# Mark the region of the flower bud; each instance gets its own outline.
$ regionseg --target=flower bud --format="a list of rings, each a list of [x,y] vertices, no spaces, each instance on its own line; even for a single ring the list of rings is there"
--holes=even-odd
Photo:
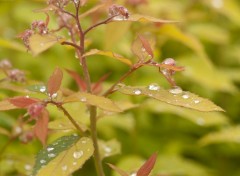
[[[39,103],[34,103],[36,104],[31,104],[28,108],[28,114],[32,117],[36,117],[40,116],[42,112],[45,107],[43,104]]]
[[[128,8],[126,8],[122,6],[113,4],[113,5],[109,7],[109,15],[110,17],[115,16],[113,19],[116,20],[125,20],[129,18],[129,13],[127,9]]]
[[[13,68],[12,67],[12,66],[11,62],[7,59],[4,59],[0,61],[0,69],[4,69],[5,70]]]
[[[25,73],[22,71],[18,69],[11,69],[13,70],[9,70],[7,73],[8,77],[11,81],[20,82],[25,82]]]

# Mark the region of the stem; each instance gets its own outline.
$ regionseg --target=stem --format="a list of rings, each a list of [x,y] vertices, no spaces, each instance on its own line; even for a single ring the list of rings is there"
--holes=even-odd
[[[89,106],[90,114],[90,119],[91,137],[93,142],[94,148],[94,160],[96,171],[98,176],[105,176],[103,169],[102,163],[100,155],[98,143],[97,138],[97,107],[95,106]],[[88,93],[92,93],[91,85],[91,81],[89,72],[86,60],[86,58],[81,56],[85,53],[84,52],[85,46],[84,48],[85,35],[82,29],[79,19],[79,11],[80,3],[79,3],[75,5],[76,9],[76,15],[75,17],[79,32],[80,36],[80,63],[82,64],[83,72],[83,76],[84,76],[87,87],[87,91]]]
[[[70,42],[63,42],[60,44],[64,45],[68,45],[73,47],[79,50],[80,49],[81,49],[77,44]]]

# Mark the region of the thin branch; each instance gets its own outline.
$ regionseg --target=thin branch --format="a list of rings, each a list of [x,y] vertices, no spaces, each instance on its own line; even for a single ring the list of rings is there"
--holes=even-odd
[[[65,41],[60,44],[64,45],[68,45],[72,46],[77,49],[80,50],[81,48],[81,47],[74,43],[70,42],[67,42]]]
[[[85,35],[94,28],[96,28],[96,27],[101,25],[106,24],[114,18],[116,16],[112,16],[107,19],[94,25],[89,27],[89,28],[84,31],[84,35]]]

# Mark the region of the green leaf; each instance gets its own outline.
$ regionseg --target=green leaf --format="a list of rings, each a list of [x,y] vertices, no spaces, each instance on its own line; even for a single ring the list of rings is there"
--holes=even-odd
[[[101,140],[98,141],[99,145],[100,153],[102,159],[104,159],[104,158],[118,154],[122,153],[121,152],[121,146],[120,142],[115,139],[113,139],[111,140],[106,142]]]
[[[123,86],[117,90],[123,94],[139,96],[140,95],[144,95],[172,105],[193,109],[200,111],[204,111],[208,112],[213,111],[222,111],[224,110],[213,103],[209,100],[204,98],[202,98],[194,94],[189,92],[183,91],[180,89],[175,89],[165,90],[156,85],[150,85],[147,87],[141,87]]]
[[[33,85],[26,87],[27,90],[40,93],[45,93],[47,88],[46,87],[45,85],[40,84],[38,85]]]
[[[120,112],[122,111],[113,101],[109,99],[104,97],[91,94],[83,92],[77,92],[79,93],[75,93],[69,96],[64,99],[64,103],[76,102],[80,102],[91,105],[96,106],[104,110],[114,112]]]
[[[149,110],[160,113],[169,113],[176,114],[176,115],[188,120],[189,120],[198,125],[203,126],[223,125],[229,124],[228,119],[223,113],[217,112],[205,112],[197,111],[190,109],[180,107],[172,106],[169,104],[168,104],[161,102],[155,102],[158,100],[149,99],[144,103],[143,107]]]
[[[33,174],[35,176],[49,175],[68,176],[74,172],[75,171],[82,167],[82,166],[92,155],[94,150],[93,145],[91,139],[84,137],[80,139],[78,135],[74,135],[70,136],[65,136],[60,138],[43,150],[37,155],[36,162],[34,169]]]
[[[14,41],[12,41],[0,38],[0,46],[3,47],[10,49],[11,49],[24,52],[25,50],[26,52],[26,47],[25,49],[24,45],[22,45]]]
[[[237,127],[232,127],[226,128],[220,131],[216,132],[215,132],[208,134],[202,138],[199,142],[202,145],[207,145],[217,143],[231,142],[240,144],[240,126],[235,126]]]
[[[54,45],[59,42],[61,42],[60,38],[59,38],[56,36],[52,34],[48,34],[44,35],[35,34],[33,35],[29,38],[29,45],[32,52],[35,57],[37,55],[48,49]]]
[[[110,57],[118,60],[126,64],[131,66],[132,64],[130,60],[126,58],[125,58],[122,56],[118,54],[114,53],[110,51],[102,51],[97,49],[93,49],[83,55],[85,56],[85,57],[93,55],[102,55]]]
[[[49,122],[48,127],[49,129],[54,130],[75,130],[76,128],[68,119],[62,118],[64,119],[59,119]],[[87,126],[82,123],[78,122],[77,119],[74,119],[79,126],[81,127],[82,131],[84,131],[84,132],[88,129]]]

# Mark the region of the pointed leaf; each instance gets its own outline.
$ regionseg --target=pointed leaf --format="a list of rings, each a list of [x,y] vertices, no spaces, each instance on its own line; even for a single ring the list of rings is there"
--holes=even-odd
[[[86,90],[86,86],[85,82],[80,76],[77,72],[73,71],[74,70],[65,69],[70,76],[74,79],[78,86],[81,91],[85,91]]]
[[[21,108],[25,108],[32,104],[33,104],[40,101],[40,100],[34,98],[24,97],[13,97],[15,98],[10,98],[9,101],[10,103],[17,107]]]
[[[211,133],[205,136],[199,141],[201,145],[207,145],[217,143],[224,143],[229,142],[238,143],[239,145],[240,141],[240,127],[238,126],[234,127],[226,128],[220,131]]]
[[[51,4],[46,7],[41,9],[39,9],[33,11],[38,13],[39,12],[43,13],[41,12],[46,12],[53,11],[58,9],[59,8],[54,5]]]
[[[51,96],[58,91],[61,85],[62,80],[63,76],[63,73],[60,68],[56,68],[53,73],[50,77],[48,81],[47,87],[48,91],[48,92],[50,95]]]
[[[49,117],[48,111],[44,110],[43,109],[41,116],[37,118],[36,125],[35,123],[34,130],[35,136],[40,140],[43,145],[47,144],[46,143],[47,135],[48,131],[48,127]]]
[[[155,164],[157,157],[157,153],[154,153],[140,168],[137,172],[137,176],[148,176],[152,170]]]
[[[138,36],[141,42],[143,47],[148,54],[149,55],[153,58],[153,52],[150,44],[146,38],[144,36],[140,35]]]
[[[132,64],[130,60],[126,58],[125,58],[122,56],[118,54],[114,53],[110,51],[102,51],[97,49],[93,49],[83,55],[85,56],[85,57],[93,55],[102,55],[106,56],[111,57],[120,61],[126,64],[131,66]]]
[[[21,44],[16,42],[13,40],[12,41],[1,38],[0,39],[0,46],[6,48],[12,49],[18,51],[24,52],[26,51],[26,47],[25,49],[24,45]]]
[[[38,85],[37,83],[36,85],[32,85],[27,87],[26,86],[27,90],[40,93],[45,93],[47,88],[46,87],[45,85],[40,84]]]
[[[35,56],[46,50],[54,45],[59,42],[62,42],[59,40],[61,39],[56,36],[52,34],[41,35],[40,34],[36,34],[32,35],[29,39],[29,45],[32,52],[34,56]]]
[[[15,109],[19,108],[18,107],[14,105],[8,100],[3,100],[1,101],[0,102],[0,111],[10,110]]]
[[[48,127],[49,129],[54,130],[74,130],[77,128],[67,119],[59,119],[49,122]],[[84,124],[77,121],[77,119],[74,119],[78,125],[82,130],[83,132],[87,131],[88,127]]]
[[[83,92],[80,92],[73,94],[69,96],[64,99],[64,103],[76,102],[80,102],[91,105],[96,106],[104,110],[114,112],[120,112],[122,111],[113,101],[109,99],[104,97],[91,94]]]
[[[34,175],[38,176],[47,175],[69,176],[70,175],[77,170],[82,167],[85,162],[93,155],[94,147],[93,149],[93,144],[90,138],[84,137],[80,139],[79,138],[78,136],[73,136],[71,137],[64,137],[60,138],[57,142],[54,143],[45,150],[37,157],[36,166],[38,166],[38,169],[34,169],[35,173]]]
[[[109,141],[105,141],[99,140],[99,147],[101,158],[101,159],[105,159],[104,158],[118,154],[120,154],[121,150],[121,146],[120,142],[115,139],[113,139]]]
[[[110,167],[114,170],[119,174],[122,176],[128,176],[130,175],[121,169],[109,163],[107,163],[109,167]]]
[[[193,109],[200,111],[207,111],[205,112],[214,111],[224,111],[223,109],[216,105],[208,99],[202,98],[194,94],[189,92],[183,91],[181,89],[175,90],[176,89],[165,90],[156,85],[150,85],[147,87],[139,87],[123,86],[118,89],[119,92],[129,95],[144,95],[164,102],[169,104],[183,107]]]

